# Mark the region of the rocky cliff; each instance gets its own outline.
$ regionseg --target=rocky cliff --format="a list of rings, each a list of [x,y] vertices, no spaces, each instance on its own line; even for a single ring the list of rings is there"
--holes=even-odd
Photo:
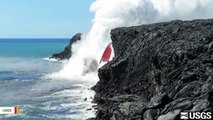
[[[75,43],[81,39],[81,35],[83,34],[80,33],[75,34],[71,39],[70,42],[64,49],[65,50],[59,53],[56,53],[51,56],[50,59],[53,58],[59,60],[69,59],[72,55],[72,44]]]
[[[118,28],[111,31],[111,37],[115,53],[114,59],[98,70],[100,81],[92,88],[96,91],[96,95],[94,101],[98,104],[97,109],[97,114],[95,119],[100,120],[156,120],[176,120],[180,119],[180,111],[213,111],[213,19],[208,20],[176,21],[131,27],[125,28]]]

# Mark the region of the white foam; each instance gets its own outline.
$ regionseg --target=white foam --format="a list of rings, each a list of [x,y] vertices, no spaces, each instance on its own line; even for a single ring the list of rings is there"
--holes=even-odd
[[[42,60],[53,62],[57,62],[64,63],[68,61],[69,60],[59,60],[55,58],[46,57],[41,59],[44,59]]]
[[[58,59],[46,57],[47,58],[43,58],[43,60],[49,61],[58,62],[59,60]]]

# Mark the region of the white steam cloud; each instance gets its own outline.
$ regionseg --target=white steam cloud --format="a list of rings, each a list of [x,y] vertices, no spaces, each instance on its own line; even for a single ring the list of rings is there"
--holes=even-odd
[[[183,20],[198,19],[210,18],[213,17],[213,14],[210,12],[213,10],[212,5],[213,5],[213,1],[211,0],[150,0],[158,12],[158,14],[155,20],[155,22],[161,21],[165,21],[177,19]]]
[[[111,41],[110,37],[110,33],[111,29],[119,27],[135,26],[136,25],[152,23],[177,19],[185,20],[192,19],[209,18],[213,17],[212,10],[213,12],[213,0],[96,0],[91,4],[90,10],[96,14],[93,20],[93,25],[88,33],[82,36],[82,40],[73,46],[73,51],[74,53],[68,64],[60,71],[51,75],[52,78],[59,78],[75,80],[98,80],[97,71],[89,74],[83,75],[84,69],[90,69],[85,66],[85,59],[93,59],[99,62],[102,54],[105,48]]]

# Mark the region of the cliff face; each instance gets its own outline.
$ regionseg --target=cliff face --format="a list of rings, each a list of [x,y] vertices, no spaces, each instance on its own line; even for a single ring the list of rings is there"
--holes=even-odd
[[[83,34],[79,33],[78,33],[72,37],[69,44],[63,49],[65,50],[59,53],[56,53],[51,56],[50,59],[53,58],[59,60],[69,59],[72,55],[72,44],[80,40],[81,39],[81,35]]]
[[[94,100],[98,105],[96,119],[108,120],[111,119],[122,120],[126,119],[133,120],[150,120],[154,119],[163,120],[168,120],[179,119],[180,115],[179,116],[180,111],[213,111],[213,48],[213,19],[209,20],[179,21],[168,22],[125,28],[118,28],[111,31],[111,37],[115,53],[114,59],[98,70],[100,81],[93,88],[97,93]]]

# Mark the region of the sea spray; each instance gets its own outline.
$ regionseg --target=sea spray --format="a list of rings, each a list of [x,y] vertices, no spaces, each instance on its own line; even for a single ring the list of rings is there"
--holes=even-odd
[[[144,23],[141,20],[141,16],[144,16],[144,22],[146,21],[152,21],[152,20],[154,16],[149,16],[148,12],[149,13],[151,13],[155,14],[156,12],[153,5],[152,5],[150,1],[144,0],[146,1],[136,0],[115,0],[117,1],[111,0],[97,0],[91,5],[90,10],[95,13],[95,16],[93,20],[93,25],[91,29],[87,34],[83,34],[83,35],[80,41],[74,44],[73,45],[73,55],[70,60],[68,64],[64,66],[64,68],[57,73],[52,74],[51,77],[54,78],[76,80],[87,80],[98,81],[97,72],[98,71],[84,75],[83,72],[85,68],[85,60],[88,59],[92,59],[97,62],[99,62],[101,58],[103,52],[106,47],[111,41],[110,37],[110,33],[111,29],[118,27],[122,27],[126,26],[137,25]]]
[[[50,62],[43,60],[39,59],[41,58],[28,57],[30,58],[18,57],[0,57],[0,66],[1,70],[0,71],[16,71],[18,73],[24,72],[28,72],[32,73],[37,71],[41,71],[45,73],[54,72],[55,72],[63,67],[60,63],[56,62]]]
[[[91,80],[96,81],[98,80],[97,73],[88,75],[83,74],[85,62],[85,59],[92,59],[97,62],[100,61],[101,56],[105,48],[111,41],[110,37],[110,33],[111,29],[119,27],[124,27],[157,22],[161,21],[165,21],[177,19],[185,19],[204,18],[208,18],[212,17],[211,10],[212,12],[213,0],[187,0],[189,1],[183,0],[96,0],[91,4],[90,11],[96,13],[93,20],[93,24],[89,32],[82,35],[81,41],[80,41],[73,45],[73,55],[69,62],[65,65],[63,69],[58,72],[51,75],[50,76],[55,79],[56,78],[60,78],[72,80],[73,79],[82,80]],[[85,76],[90,76],[89,79]]]

